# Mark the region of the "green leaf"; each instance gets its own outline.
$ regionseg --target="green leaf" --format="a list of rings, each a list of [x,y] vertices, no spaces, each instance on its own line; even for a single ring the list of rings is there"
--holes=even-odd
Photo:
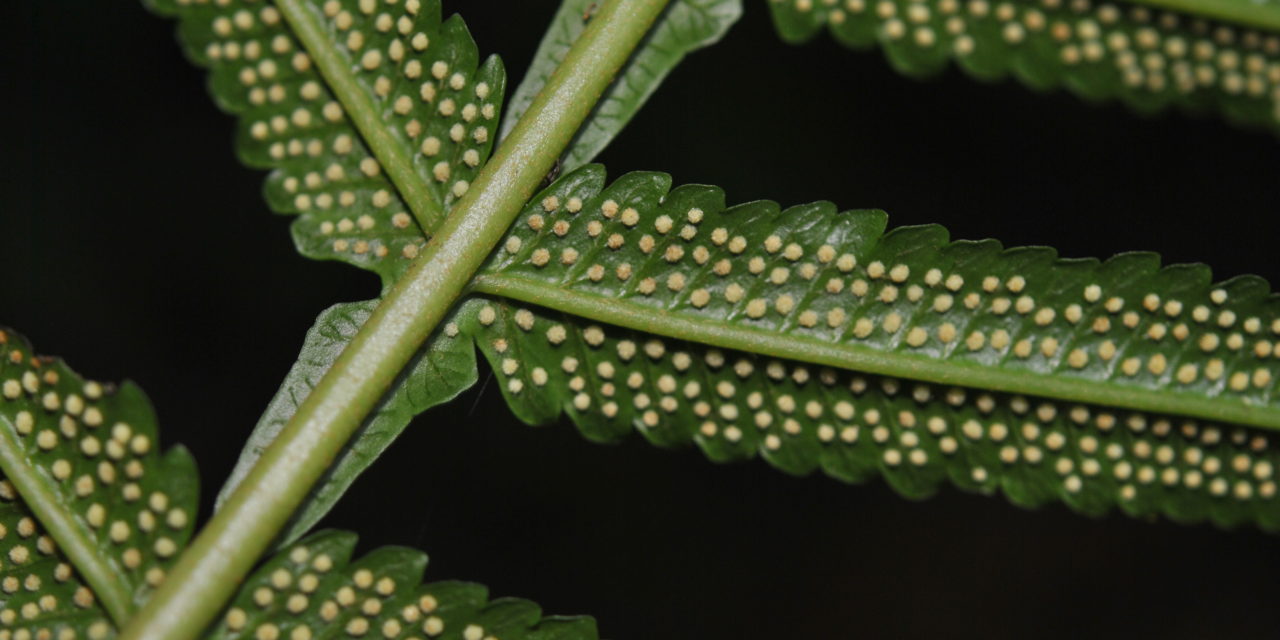
[[[184,0],[148,0],[156,11],[179,18],[179,35],[192,61],[211,70],[210,89],[219,106],[240,118],[237,149],[246,165],[272,169],[265,188],[268,203],[276,212],[299,215],[291,227],[298,251],[311,258],[340,260],[377,272],[387,287],[406,269],[440,219],[466,190],[492,151],[505,85],[505,70],[496,55],[480,64],[477,48],[460,16],[441,21],[440,0],[415,0],[383,5],[362,0],[322,0],[268,4],[242,0],[213,3]],[[472,349],[439,346],[426,346],[304,505],[278,543],[287,544],[310,529],[416,413],[451,398],[476,380]],[[374,302],[338,306],[324,313],[308,336],[302,354],[254,431],[218,500],[222,504],[367,316]]]
[[[718,188],[690,185],[671,190],[664,174],[632,173],[605,187],[603,169],[591,165],[563,178],[531,203],[476,283],[476,290],[495,298],[463,308],[459,328],[477,339],[516,414],[529,423],[545,423],[565,411],[591,440],[612,441],[634,428],[661,446],[696,442],[715,461],[761,455],[783,470],[801,474],[818,469],[843,480],[860,481],[878,473],[909,497],[930,495],[942,479],[983,493],[1001,489],[1019,504],[1036,505],[1057,497],[1085,513],[1101,513],[1114,503],[1135,516],[1160,513],[1180,521],[1255,522],[1269,529],[1280,527],[1272,430],[1280,425],[1280,299],[1252,276],[1211,285],[1208,268],[1190,264],[1161,268],[1153,254],[1123,254],[1108,261],[1062,260],[1046,248],[1003,249],[996,242],[952,242],[939,226],[901,228],[885,233],[886,217],[877,211],[838,212],[828,202],[782,210],[767,201],[727,207]]]
[[[394,6],[356,0],[288,1],[273,5],[245,0],[212,3],[189,0],[149,0],[156,11],[179,18],[180,37],[192,62],[210,68],[210,88],[220,107],[240,118],[236,150],[248,166],[273,169],[264,190],[270,207],[280,213],[299,215],[292,230],[299,251],[312,258],[341,260],[378,273],[386,284],[400,274],[453,202],[464,193],[493,149],[506,74],[497,56],[480,64],[478,50],[459,16],[441,22],[439,0],[409,0]],[[290,6],[300,17],[288,21]]]
[[[36,638],[43,632],[55,638],[69,630],[91,638],[103,638],[112,631],[104,609],[41,524],[18,498],[12,484],[5,480],[0,482],[0,529],[4,534],[0,539],[0,618],[0,629],[14,637],[22,631]]]
[[[531,202],[478,279],[479,291],[525,297],[607,321],[728,348],[744,348],[836,366],[939,383],[963,382],[996,390],[1224,419],[1273,428],[1280,427],[1280,397],[1274,392],[1280,369],[1275,341],[1280,332],[1280,301],[1258,277],[1240,277],[1214,285],[1204,265],[1175,265],[1161,269],[1155,254],[1123,254],[1108,260],[1060,260],[1052,249],[1041,247],[1003,249],[996,241],[951,241],[941,226],[907,227],[884,232],[888,219],[882,211],[839,212],[829,202],[781,209],[771,201],[726,207],[721,190],[696,184],[669,191],[670,177],[656,173],[631,173],[604,188],[604,170],[599,166],[577,171]]]
[[[425,555],[415,550],[395,547],[380,548],[358,560],[350,561],[357,536],[343,532],[319,532],[270,558],[245,583],[220,622],[215,624],[207,637],[212,640],[262,637],[296,640],[338,636],[391,638],[438,637],[470,640],[591,640],[598,637],[594,621],[585,617],[544,617],[539,607],[530,601],[508,598],[491,600],[482,585],[459,582],[419,583],[428,560]]]
[[[424,346],[374,411],[367,416],[364,424],[298,511],[277,542],[277,547],[288,545],[306,533],[346,491],[358,475],[371,465],[418,413],[449,400],[475,383],[477,375],[475,352],[469,340],[438,335]],[[334,361],[366,320],[378,301],[337,304],[323,312],[308,333],[298,358],[246,443],[236,466],[218,496],[218,507],[229,497]]]
[[[976,79],[993,80],[1013,75],[1033,89],[1067,88],[1083,98],[1096,101],[1117,99],[1144,113],[1173,107],[1192,112],[1217,111],[1230,121],[1280,132],[1280,4],[1270,1],[1249,3],[1242,0],[1195,3],[1179,2],[1181,10],[1108,2],[992,2],[980,0],[768,0],[782,39],[795,43],[807,41],[825,24],[838,41],[857,49],[879,44],[895,68],[909,75],[922,76],[939,72],[952,60]],[[1253,22],[1230,22],[1214,18],[1235,15],[1252,18]]]
[[[194,462],[184,448],[175,447],[160,455],[155,416],[140,388],[128,381],[119,387],[83,379],[59,360],[35,355],[30,345],[15,332],[0,330],[0,465],[5,479],[0,485],[0,601],[0,629],[37,631],[68,629],[97,638],[111,631],[103,611],[117,622],[148,597],[191,536],[197,504],[197,475]]]
[[[651,29],[577,134],[562,158],[562,171],[570,171],[592,160],[630,120],[685,55],[719,41],[742,13],[741,0],[674,0]],[[505,137],[535,98],[588,23],[597,3],[593,0],[564,0],[545,34],[529,68],[512,97],[510,108],[503,122],[500,137]]]

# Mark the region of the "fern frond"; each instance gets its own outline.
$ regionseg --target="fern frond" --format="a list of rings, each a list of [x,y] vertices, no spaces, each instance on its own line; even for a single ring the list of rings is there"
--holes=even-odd
[[[944,478],[976,492],[1004,491],[1017,504],[1036,505],[1057,497],[1085,513],[1100,513],[1114,504],[1135,515],[1162,514],[1180,521],[1212,520],[1226,526],[1249,520],[1269,529],[1280,527],[1275,497],[1273,433],[1280,419],[1276,382],[1280,360],[1280,300],[1256,277],[1237,278],[1213,286],[1204,266],[1161,267],[1153,254],[1124,254],[1108,261],[1062,260],[1045,248],[1003,249],[995,242],[950,242],[941,227],[904,228],[885,233],[885,214],[875,211],[838,212],[826,202],[783,210],[765,201],[726,208],[721,191],[704,185],[670,189],[667,175],[628,173],[606,187],[602,168],[590,165],[562,179],[531,203],[476,283],[489,297],[464,306],[456,331],[474,336],[502,382],[503,394],[523,421],[542,424],[566,412],[590,440],[613,441],[634,428],[661,446],[695,442],[715,461],[760,455],[783,470],[800,475],[818,469],[843,480],[860,481],[879,473],[908,497],[928,496]]]
[[[593,112],[576,135],[563,156],[561,170],[567,173],[592,160],[634,116],[665,78],[686,54],[718,42],[742,13],[742,0],[675,0],[668,6],[598,103]],[[563,59],[571,46],[585,28],[597,3],[593,0],[564,0],[540,44],[529,69],[511,98],[510,107],[502,123],[501,137],[505,137]]]
[[[58,360],[36,356],[20,335],[0,330],[0,541],[0,635],[12,638],[108,638],[165,577],[165,570],[192,534],[196,503],[196,473],[190,456],[178,446],[159,456],[154,415],[138,388],[127,383],[120,388],[82,379]],[[419,585],[427,557],[418,551],[384,547],[357,561],[349,561],[357,538],[351,533],[326,532],[311,536],[266,560],[241,588],[220,622],[208,631],[207,638],[305,638],[377,633],[386,638],[441,637],[552,640],[594,640],[597,636],[591,618],[544,617],[536,605],[517,599],[489,600],[484,586],[456,581]],[[437,349],[421,357],[385,404],[394,406],[371,417],[360,445],[346,452],[333,472],[337,477],[368,461],[352,460],[376,455],[422,405],[424,394],[442,394],[448,378],[475,376],[474,351],[466,340],[438,340]],[[366,318],[372,302],[337,305],[322,315],[273,410],[287,411],[289,391],[305,396],[311,376]],[[460,369],[453,369],[445,349],[466,360]],[[350,483],[330,482],[339,495]]]
[[[379,273],[385,287],[408,267],[438,220],[467,189],[494,147],[506,75],[496,55],[480,64],[476,45],[459,16],[442,22],[440,0],[414,0],[383,4],[353,0],[300,0],[266,4],[249,0],[148,0],[155,10],[179,19],[180,37],[191,60],[211,70],[210,89],[220,107],[240,117],[237,151],[247,165],[273,169],[266,184],[266,200],[276,212],[299,215],[291,228],[300,253],[318,259],[338,259]],[[282,545],[307,531],[416,413],[448,399],[475,381],[474,353],[468,346],[438,350],[428,346],[373,416],[280,539]],[[599,152],[686,53],[717,40],[740,15],[741,0],[682,0],[667,11],[572,146],[575,165]],[[321,315],[308,338],[300,358],[255,430],[221,496],[227,496],[298,406],[369,312],[369,304],[337,306]],[[509,125],[525,110],[589,18],[590,2],[565,2],[556,18],[559,37],[547,37],[521,89]]]
[[[220,622],[215,624],[208,635],[209,640],[265,637],[297,640],[344,635],[352,637],[374,636],[387,639],[437,637],[471,640],[594,640],[597,636],[594,620],[584,617],[544,617],[539,607],[530,601],[508,598],[489,600],[486,588],[473,583],[447,582],[419,584],[428,559],[420,552],[405,548],[380,548],[358,560],[350,561],[357,537],[347,532],[320,532],[271,557],[244,584]]]
[[[1120,100],[1139,111],[1148,112],[1173,107],[1191,111],[1217,110],[1228,120],[1280,133],[1280,4],[1265,2],[1176,3],[1181,7],[1166,9],[1128,2],[1040,0],[993,2],[986,0],[768,0],[780,35],[789,42],[806,42],[825,24],[838,41],[857,49],[879,44],[894,67],[911,76],[935,74],[952,61],[977,79],[992,80],[1012,75],[1033,89],[1066,88],[1088,100]],[[1229,22],[1226,17],[1242,13],[1270,19],[1256,25]],[[1231,11],[1211,12],[1226,4]]]
[[[405,268],[453,202],[463,194],[490,154],[496,136],[506,76],[500,59],[493,55],[480,65],[478,50],[460,16],[440,21],[440,0],[409,0],[395,5],[347,0],[288,2],[302,18],[293,25],[275,5],[252,1],[150,0],[159,12],[179,18],[181,39],[191,60],[210,69],[210,88],[220,107],[240,117],[237,151],[249,166],[273,169],[266,183],[266,197],[273,211],[299,215],[292,228],[298,251],[316,259],[337,259],[377,272],[387,284]]]
[[[529,205],[478,279],[479,291],[532,298],[563,310],[576,309],[599,320],[729,348],[763,351],[812,362],[945,384],[962,382],[999,391],[1045,395],[1143,410],[1165,410],[1274,428],[1280,426],[1280,398],[1274,393],[1280,374],[1280,300],[1259,277],[1239,277],[1214,285],[1205,265],[1160,266],[1155,254],[1122,254],[1107,261],[1059,259],[1053,250],[1041,247],[1003,249],[996,241],[952,241],[940,226],[906,227],[884,233],[888,218],[880,211],[839,212],[829,202],[783,209],[768,201],[725,207],[723,192],[710,186],[685,186],[668,192],[671,179],[662,173],[631,173],[604,187],[604,170],[596,165],[567,177]]]
[[[84,380],[59,360],[38,356],[20,335],[0,329],[0,469],[3,473],[0,544],[4,575],[0,580],[0,629],[110,631],[102,610],[120,622],[164,580],[166,570],[191,536],[197,504],[197,475],[193,458],[180,446],[160,455],[155,417],[143,392],[131,382],[117,386]]]
[[[400,376],[375,410],[366,417],[363,425],[292,519],[277,541],[277,547],[292,543],[307,532],[343,495],[358,475],[371,465],[418,413],[448,401],[475,383],[477,368],[474,348],[467,341],[436,338],[429,341]],[[218,508],[240,483],[369,316],[378,301],[337,304],[321,313],[307,334],[298,358],[252,432],[233,471],[218,495]]]

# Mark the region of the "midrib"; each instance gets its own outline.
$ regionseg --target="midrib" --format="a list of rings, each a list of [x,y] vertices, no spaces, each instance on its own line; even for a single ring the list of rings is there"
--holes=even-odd
[[[371,96],[362,86],[351,70],[350,61],[346,60],[326,33],[316,13],[307,7],[304,0],[277,0],[277,6],[292,28],[331,90],[341,103],[346,113],[372,153],[414,215],[424,234],[431,235],[445,216],[425,181],[414,171],[411,158],[379,115],[379,111]]]
[[[722,321],[688,317],[618,299],[597,296],[517,276],[484,273],[475,277],[472,290],[550,308],[596,321],[671,338],[723,348],[923,382],[970,387],[1017,394],[1197,418],[1280,430],[1280,408],[1248,405],[1240,402],[1161,389],[1154,389],[961,362],[907,353],[893,353],[854,344],[831,343],[811,338],[753,328]]]

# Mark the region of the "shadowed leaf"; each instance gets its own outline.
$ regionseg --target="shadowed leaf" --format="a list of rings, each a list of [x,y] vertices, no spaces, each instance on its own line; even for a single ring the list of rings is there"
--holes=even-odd
[[[859,49],[880,45],[893,66],[907,75],[924,76],[939,72],[952,61],[977,79],[994,80],[1012,75],[1033,89],[1066,88],[1089,101],[1120,100],[1141,113],[1174,107],[1191,112],[1216,111],[1231,121],[1280,133],[1280,32],[1214,18],[1211,8],[1229,6],[1270,16],[1270,25],[1280,24],[1280,3],[1237,0],[1203,4],[1206,15],[1194,15],[1126,2],[1095,2],[951,0],[767,0],[780,34],[787,42],[800,43],[812,38],[824,25],[842,44]]]
[[[419,583],[428,560],[422,552],[400,547],[383,547],[357,560],[350,560],[357,536],[343,532],[323,532],[312,535],[267,560],[245,583],[223,617],[206,637],[220,639],[273,637],[297,640],[325,637],[436,638],[526,640],[593,640],[597,637],[594,620],[584,617],[544,617],[539,607],[530,601],[508,598],[489,600],[487,589],[479,584],[456,582]]]

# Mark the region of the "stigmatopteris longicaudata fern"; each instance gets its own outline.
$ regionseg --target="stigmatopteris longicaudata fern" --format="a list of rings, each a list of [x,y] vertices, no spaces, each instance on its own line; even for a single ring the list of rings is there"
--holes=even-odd
[[[1205,265],[1162,265],[1155,254],[1130,253],[1103,260],[1064,259],[1044,247],[1006,248],[994,241],[953,241],[941,226],[890,227],[884,212],[841,209],[824,202],[784,208],[766,200],[731,205],[715,186],[673,186],[665,173],[631,172],[609,181],[602,166],[590,164],[685,54],[718,40],[742,12],[738,1],[676,0],[662,17],[563,155],[563,171],[528,202],[449,315],[398,378],[258,570],[241,587],[207,635],[303,640],[341,632],[354,637],[595,638],[595,624],[586,618],[547,618],[527,600],[489,600],[485,588],[465,583],[419,584],[426,556],[406,549],[382,548],[352,562],[353,535],[309,529],[419,412],[451,399],[476,382],[478,348],[514,414],[533,425],[568,417],[589,440],[611,443],[636,431],[658,446],[698,446],[714,462],[761,458],[790,475],[819,472],[853,484],[880,477],[908,498],[929,496],[945,483],[1033,507],[1058,500],[1087,515],[1117,509],[1133,516],[1280,530],[1275,473],[1280,422],[1280,299],[1260,277],[1215,281]],[[373,270],[389,288],[407,271],[591,19],[594,2],[565,1],[503,120],[507,73],[496,55],[483,61],[461,18],[442,20],[437,0],[286,0],[289,12],[257,0],[151,0],[156,11],[175,17],[189,58],[207,68],[217,104],[238,117],[237,152],[249,166],[270,169],[265,196],[273,211],[294,215],[293,236],[301,254]],[[0,626],[9,637],[109,637],[166,577],[194,530],[194,463],[182,448],[160,455],[151,407],[136,386],[86,382],[57,361],[35,356],[21,336],[0,331],[0,512]],[[768,0],[782,38],[801,42],[823,27],[851,47],[881,46],[896,67],[913,76],[935,72],[953,62],[982,80],[1013,75],[1035,89],[1064,87],[1089,99],[1118,99],[1143,112],[1169,107],[1217,111],[1230,120],[1273,130],[1280,121],[1280,7],[1222,1],[1196,14],[1178,6],[1072,1]],[[232,491],[377,306],[377,300],[337,305],[321,315],[222,494]]]
[[[141,389],[130,383],[117,385],[85,380],[59,360],[36,355],[25,339],[9,329],[0,331],[0,632],[9,638],[114,638],[117,629],[166,577],[166,572],[195,529],[197,479],[192,456],[179,446],[161,454],[155,416]],[[341,632],[357,636],[372,632],[393,638],[460,632],[462,637],[593,640],[597,636],[591,619],[545,617],[531,601],[489,598],[483,586],[459,582],[419,583],[426,564],[426,555],[406,548],[383,548],[351,561],[356,535],[334,531],[316,533],[270,558],[243,585],[205,638],[318,638]]]

